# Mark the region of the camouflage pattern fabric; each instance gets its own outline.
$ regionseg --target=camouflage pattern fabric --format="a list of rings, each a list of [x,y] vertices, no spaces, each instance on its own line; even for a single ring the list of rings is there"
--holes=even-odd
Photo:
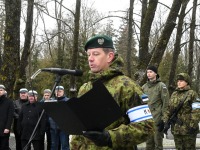
[[[196,150],[196,135],[186,136],[188,135],[174,135],[174,139],[176,148],[178,150]]]
[[[159,132],[157,126],[156,126],[162,119],[163,121],[163,116],[165,113],[167,109],[169,101],[169,94],[168,90],[166,86],[163,82],[161,82],[159,78],[154,81],[147,81],[147,83],[142,86],[142,88],[145,94],[147,94],[149,99],[148,104],[152,114],[155,122],[155,127],[154,125],[155,130],[155,134],[148,139],[146,143],[146,150],[162,150],[163,148],[163,137],[164,137],[163,133]]]
[[[198,102],[197,93],[191,89],[189,85],[184,88],[185,89],[180,89],[178,88],[172,93],[169,104],[168,109],[167,113],[166,111],[166,116],[164,120],[167,121],[169,117],[173,111],[178,105],[185,97],[186,95],[186,98],[184,102],[182,107],[178,113],[178,118],[176,122],[171,128],[172,134],[177,135],[189,135],[191,134],[190,131],[191,128],[195,129],[195,132],[192,134],[197,134],[197,133],[199,129],[199,125],[198,127],[200,109],[192,110],[192,103],[197,102]]]
[[[94,74],[90,72],[90,81],[82,86],[79,91],[79,96],[81,96],[92,88],[92,83],[97,80],[101,80],[114,98],[120,107],[122,112],[123,112],[124,116],[113,123],[105,129],[109,132],[112,142],[112,148],[106,147],[100,147],[96,146],[93,142],[86,138],[80,135],[72,136],[72,140],[70,144],[70,149],[73,150],[130,150],[134,150],[134,146],[143,142],[147,139],[149,135],[153,134],[153,129],[154,121],[151,119],[136,123],[130,123],[130,122],[126,113],[127,110],[133,107],[141,104],[141,99],[140,97],[143,93],[140,87],[131,79],[126,76],[122,75],[122,71],[123,63],[122,58],[116,55],[114,60],[109,69],[99,73]]]
[[[157,131],[156,127],[155,129],[155,133],[151,136],[150,136],[146,142],[146,149],[144,150],[163,150],[163,140],[164,134],[161,132]]]

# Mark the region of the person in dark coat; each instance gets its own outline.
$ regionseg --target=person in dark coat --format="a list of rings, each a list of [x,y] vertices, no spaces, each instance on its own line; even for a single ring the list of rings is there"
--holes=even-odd
[[[21,145],[21,141],[20,136],[18,133],[17,127],[18,117],[19,119],[19,114],[21,111],[22,106],[23,104],[28,102],[28,90],[25,88],[21,88],[19,91],[19,96],[20,98],[14,101],[13,100],[14,106],[14,117],[13,130],[15,137],[16,146],[16,150],[20,150],[22,149]]]
[[[40,115],[41,117],[42,110],[41,103],[37,102],[37,97],[38,93],[36,91],[32,90],[28,92],[28,100],[29,102],[22,105],[22,108],[19,116],[18,123],[18,131],[20,132],[21,136],[21,144],[23,149],[30,150],[31,148],[31,144],[32,144],[34,149],[37,150],[44,150],[44,137],[46,126],[46,118],[45,114],[43,114],[39,123],[38,122]],[[34,136],[31,136],[35,128],[37,123],[38,123],[38,125],[35,131],[35,132]]]
[[[0,150],[9,150],[9,141],[10,131],[13,119],[14,107],[12,100],[8,99],[5,94],[5,87],[4,85],[0,85]]]
[[[45,149],[50,150],[51,150],[51,139],[50,126],[49,119],[48,115],[46,115],[47,119],[46,117],[46,131],[45,132],[46,136],[47,148]],[[43,99],[39,101],[41,102],[44,102],[50,100],[51,94],[52,93],[50,89],[45,89],[43,93]]]
[[[50,117],[49,118],[50,127],[51,139],[51,150],[57,150],[61,149],[63,150],[67,150],[71,149],[69,147],[69,135],[64,131],[60,129],[54,120]],[[55,91],[55,95],[57,100],[60,101],[67,101],[69,98],[66,97],[64,91],[64,87],[62,86],[56,86]]]

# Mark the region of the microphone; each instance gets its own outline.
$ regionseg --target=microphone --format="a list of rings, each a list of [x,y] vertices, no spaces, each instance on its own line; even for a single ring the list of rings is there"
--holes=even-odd
[[[64,75],[68,74],[76,76],[82,76],[83,74],[84,73],[80,70],[72,70],[68,69],[56,68],[44,68],[42,69],[41,70],[41,71],[53,73],[60,75]]]

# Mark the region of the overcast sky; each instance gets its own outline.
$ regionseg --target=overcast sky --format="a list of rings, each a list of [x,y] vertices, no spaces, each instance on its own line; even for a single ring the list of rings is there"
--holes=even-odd
[[[92,0],[87,0],[90,1],[94,1],[94,5],[97,9],[98,7],[98,10],[104,12],[104,11],[106,12],[110,11],[123,10],[127,9],[129,6],[130,0],[94,0],[96,1]]]

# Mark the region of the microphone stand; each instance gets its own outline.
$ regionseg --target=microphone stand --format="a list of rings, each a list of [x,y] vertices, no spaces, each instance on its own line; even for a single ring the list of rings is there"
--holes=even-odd
[[[27,144],[23,149],[23,150],[27,150],[29,146],[29,145],[33,139],[35,135],[37,128],[40,122],[42,117],[43,117],[45,110],[43,109],[40,115],[35,127],[31,135]],[[56,86],[58,86],[61,80],[62,75],[60,74],[56,74],[56,78],[54,84],[54,86],[53,86],[50,98],[52,97],[55,91]]]

